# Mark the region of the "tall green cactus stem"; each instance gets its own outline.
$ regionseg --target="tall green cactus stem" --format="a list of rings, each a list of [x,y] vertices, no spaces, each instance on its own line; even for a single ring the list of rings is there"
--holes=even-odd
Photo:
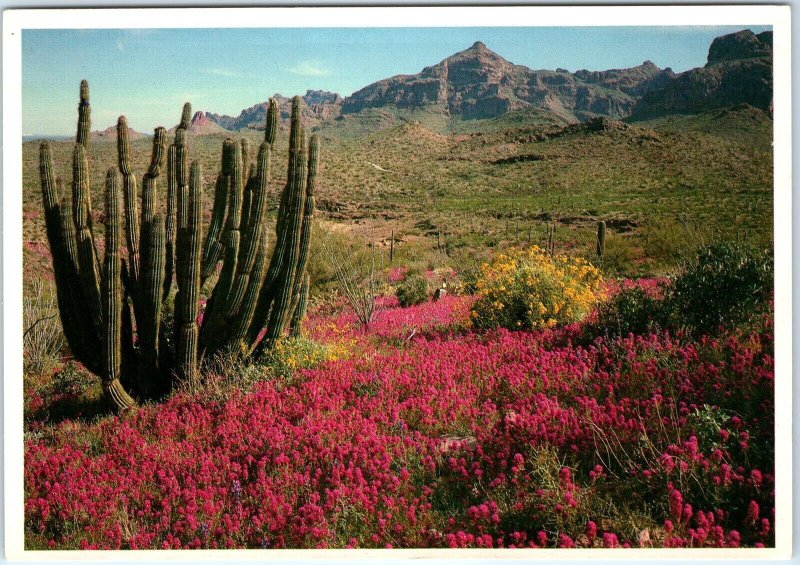
[[[62,199],[63,189],[61,180],[54,177],[52,150],[48,142],[43,142],[40,147],[40,172],[47,238],[49,243],[53,259],[53,268],[60,319],[65,337],[74,355],[92,369],[98,369],[99,358],[93,343],[95,337],[90,325],[85,324],[86,303],[80,284],[77,266],[77,254],[74,225],[67,201]]]
[[[310,276],[306,273],[303,279],[300,292],[297,296],[293,310],[290,325],[290,335],[293,337],[300,337],[302,334],[302,323],[307,310],[308,301],[310,290]]]
[[[283,332],[284,326],[273,327],[273,320],[286,322],[286,313],[291,303],[282,304],[288,299],[288,292],[293,288],[296,266],[293,262],[299,256],[297,247],[304,206],[306,176],[305,171],[305,159],[304,134],[300,119],[300,97],[293,97],[287,183],[282,193],[276,225],[276,241],[247,336],[248,352],[260,356]],[[267,331],[260,345],[258,342],[265,326]],[[270,136],[270,117],[268,114],[267,135]],[[277,297],[282,293],[281,306],[277,306]],[[270,109],[278,107],[271,104]]]
[[[237,263],[237,270],[228,307],[229,317],[234,317],[238,311],[248,287],[249,278],[259,252],[261,243],[261,234],[266,231],[263,226],[267,211],[267,194],[270,177],[271,146],[264,141],[259,148],[258,163],[258,172],[254,182],[250,182],[251,188],[246,199],[250,201],[250,209],[242,230],[240,254]]]
[[[267,331],[262,345],[258,351],[259,356],[265,349],[273,347],[282,334],[287,323],[292,303],[292,294],[301,259],[305,259],[305,253],[301,247],[303,218],[305,210],[307,175],[307,152],[305,144],[305,133],[300,123],[299,97],[295,97],[293,101],[292,122],[287,189],[287,211],[282,221],[278,222],[286,238],[284,250],[283,263],[275,278],[274,300],[268,320]]]
[[[314,195],[319,156],[320,145],[318,137],[314,135],[309,145],[308,168],[306,187],[306,195],[300,235],[299,256],[295,274],[295,278],[291,295],[294,300],[290,309],[291,314],[290,321],[294,319],[306,279],[306,267],[309,256],[309,252],[315,208],[315,200]],[[299,314],[301,320],[305,313],[305,305]],[[296,323],[292,321],[290,325],[290,333],[292,325]]]
[[[131,286],[131,290],[135,293],[136,285],[139,279],[139,266],[140,262],[139,251],[139,242],[140,238],[139,227],[138,192],[138,183],[135,175],[131,174],[123,177],[123,184],[124,212],[126,228],[126,240],[128,252],[127,269],[128,267],[128,276]]]
[[[141,343],[143,375],[144,379],[143,388],[145,394],[154,394],[159,387],[157,380],[159,371],[158,363],[159,355],[159,332],[161,320],[162,298],[165,246],[164,224],[158,213],[153,219],[151,224],[147,231],[147,237],[144,241],[146,251],[142,259],[142,276],[140,293],[141,311],[141,319],[137,327]]]
[[[161,172],[167,150],[166,129],[160,126],[154,130],[153,145],[150,164],[148,168],[147,174],[154,178],[159,177]]]
[[[186,102],[182,109],[182,113],[180,121],[178,127],[178,129],[188,130],[191,122],[192,112],[192,108],[190,103]]]
[[[201,334],[201,342],[206,349],[215,350],[225,339],[224,327],[226,320],[226,313],[230,311],[230,301],[239,258],[241,213],[243,194],[241,148],[239,144],[230,139],[226,139],[223,145],[223,174],[228,185],[228,199],[227,214],[223,239],[225,247],[223,263],[218,280],[206,306],[205,319]]]
[[[202,170],[199,163],[192,162],[188,192],[184,191],[179,194],[179,201],[176,275],[178,288],[175,300],[175,312],[177,327],[177,373],[182,378],[193,378],[196,373],[197,352],[199,333],[198,323],[200,284],[200,257],[202,197]]]
[[[205,241],[202,268],[202,281],[204,282],[214,271],[222,251],[223,247],[220,241],[220,235],[224,220],[227,203],[228,185],[228,180],[223,174],[219,174],[216,181],[211,220]]]
[[[88,166],[85,146],[76,143],[73,154],[73,216],[75,225],[78,256],[78,269],[90,319],[97,332],[97,337],[101,336],[101,313],[98,262],[94,245],[92,222],[92,215],[89,189]]]
[[[169,298],[173,278],[175,274],[176,232],[177,195],[180,190],[186,191],[188,186],[189,166],[188,143],[188,129],[191,117],[191,106],[188,102],[184,104],[180,123],[176,129],[174,143],[170,145],[167,160],[167,208],[165,220],[166,244],[166,257],[165,272],[163,284],[163,296],[165,300]]]
[[[180,223],[177,217],[179,209],[178,202],[177,161],[177,148],[174,144],[169,147],[167,154],[167,207],[165,221],[166,249],[166,256],[165,273],[163,293],[165,301],[169,296],[173,274],[176,270],[176,224]]]
[[[102,339],[104,367],[103,385],[107,395],[119,411],[135,406],[135,402],[120,383],[121,371],[122,343],[121,336],[121,321],[123,305],[122,299],[121,262],[119,251],[121,222],[120,215],[119,189],[116,170],[108,169],[106,181],[106,221],[105,244],[106,249],[102,277],[102,298],[103,330]]]
[[[270,97],[268,109],[266,115],[265,136],[265,140],[269,145],[274,145],[277,135],[279,111],[277,100]]]
[[[88,147],[91,125],[91,110],[89,100],[89,86],[87,80],[82,80],[80,84],[80,99],[78,109],[78,124],[77,129],[76,142],[86,148]]]
[[[605,248],[606,224],[605,221],[600,221],[597,225],[597,233],[596,252],[598,257],[602,258],[604,254]]]
[[[242,168],[242,175],[246,182],[250,177],[250,146],[247,138],[242,138],[240,141],[241,148]]]

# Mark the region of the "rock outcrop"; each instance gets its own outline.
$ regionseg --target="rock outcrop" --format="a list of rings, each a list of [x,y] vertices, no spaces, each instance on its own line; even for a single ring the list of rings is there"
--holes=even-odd
[[[645,93],[634,109],[633,119],[646,119],[671,114],[693,114],[743,104],[747,104],[770,112],[773,94],[772,57],[772,32],[765,32],[757,35],[748,29],[716,38],[711,45],[706,65],[682,73],[667,82],[662,88]]]

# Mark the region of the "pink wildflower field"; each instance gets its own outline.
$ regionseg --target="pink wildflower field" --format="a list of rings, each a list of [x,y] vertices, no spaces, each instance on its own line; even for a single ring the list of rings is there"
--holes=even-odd
[[[346,354],[297,371],[290,380],[266,380],[220,399],[186,392],[119,416],[81,417],[46,423],[30,416],[45,409],[52,398],[26,398],[25,485],[26,545],[31,549],[462,547],[729,547],[774,545],[773,366],[771,320],[764,319],[758,332],[696,338],[662,333],[613,339],[586,337],[581,323],[542,331],[473,331],[469,326],[470,296],[448,296],[441,300],[401,309],[394,298],[384,299],[368,332],[357,331],[355,318],[346,313],[312,314],[305,327],[310,339],[346,350]]]

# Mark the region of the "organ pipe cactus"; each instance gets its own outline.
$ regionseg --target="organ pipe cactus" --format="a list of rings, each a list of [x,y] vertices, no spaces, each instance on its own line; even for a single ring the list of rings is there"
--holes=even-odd
[[[222,164],[216,180],[211,218],[203,240],[203,176],[200,164],[189,160],[188,130],[192,106],[185,104],[173,143],[167,147],[165,128],[155,129],[150,162],[141,179],[141,195],[133,165],[127,120],[120,116],[117,126],[117,168],[106,171],[105,193],[104,255],[101,261],[96,250],[86,148],[89,140],[90,114],[88,83],[81,82],[78,128],[73,154],[71,203],[54,171],[51,145],[45,141],[40,147],[40,175],[48,241],[52,252],[59,313],[66,340],[74,356],[102,378],[106,395],[118,410],[130,408],[140,401],[159,397],[180,380],[197,376],[200,359],[228,351],[247,358],[262,355],[291,327],[292,333],[299,333],[308,298],[309,279],[305,273],[310,246],[320,142],[314,136],[307,147],[300,117],[300,97],[293,98],[287,182],[281,193],[276,223],[274,253],[268,257],[267,211],[273,148],[277,134],[278,106],[274,100],[269,101],[265,137],[251,166],[249,144],[228,139],[223,143]],[[201,312],[201,296],[209,298],[205,311]],[[158,183],[166,175],[165,190]],[[174,323],[164,315],[173,311]],[[170,293],[174,279],[176,292]]]

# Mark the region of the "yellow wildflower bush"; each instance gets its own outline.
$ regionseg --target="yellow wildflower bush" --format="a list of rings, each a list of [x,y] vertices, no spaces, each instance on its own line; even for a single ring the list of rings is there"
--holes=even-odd
[[[477,300],[471,312],[473,326],[477,328],[537,329],[578,321],[584,318],[591,310],[594,303],[600,298],[602,278],[598,269],[583,259],[561,255],[551,256],[536,245],[525,249],[514,249],[496,256],[491,263],[481,265],[481,275],[476,284]]]

